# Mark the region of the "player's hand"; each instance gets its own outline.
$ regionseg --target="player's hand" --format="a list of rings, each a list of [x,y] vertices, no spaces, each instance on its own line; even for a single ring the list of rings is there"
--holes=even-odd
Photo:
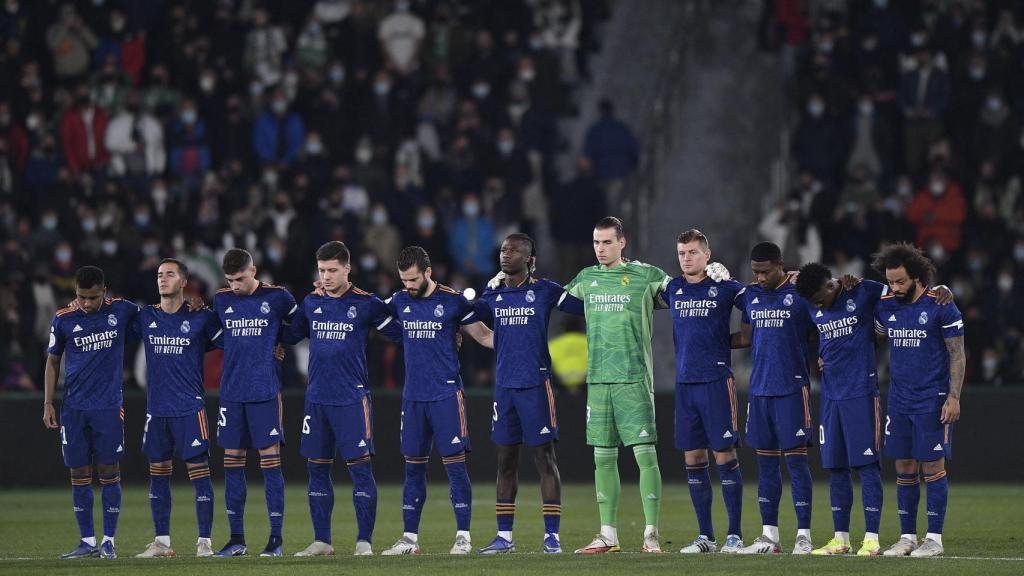
[[[854,288],[861,283],[862,279],[850,274],[844,274],[840,279],[840,283],[844,290],[850,290]]]
[[[710,278],[716,282],[731,280],[731,275],[728,269],[723,264],[716,262],[712,262],[706,266],[705,272]]]
[[[78,310],[80,307],[77,298],[69,302],[65,307],[71,308],[71,310]]]
[[[949,396],[943,406],[941,414],[941,422],[944,424],[952,424],[959,420],[960,414],[960,404],[959,399]]]
[[[936,303],[940,305],[946,305],[953,302],[954,298],[953,294],[947,286],[943,285],[934,286],[934,290],[936,294]]]
[[[44,406],[43,422],[45,427],[49,429],[56,429],[58,426],[55,414],[55,410],[52,403],[46,403]]]
[[[274,359],[280,362],[284,360],[286,352],[285,348],[279,344],[274,347],[273,353]]]
[[[460,351],[463,341],[463,336],[461,332],[462,331],[457,331],[455,337],[457,351]]]
[[[314,289],[314,293],[319,296],[326,296],[326,292],[324,289],[320,280],[316,280],[313,284]]]
[[[493,290],[497,289],[503,282],[507,276],[503,271],[499,271],[495,276],[488,281],[487,287]]]
[[[195,296],[190,296],[187,301],[189,306],[194,310],[203,310],[207,308],[205,301],[201,297]]]
[[[819,371],[823,372],[825,365],[824,361],[822,357],[818,357],[817,362],[817,366],[818,364]]]
[[[796,285],[799,274],[799,271],[791,271],[785,273],[787,279],[790,284]]]

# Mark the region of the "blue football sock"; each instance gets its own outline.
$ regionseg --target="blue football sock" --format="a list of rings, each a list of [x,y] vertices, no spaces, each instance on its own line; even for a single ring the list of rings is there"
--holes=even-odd
[[[861,480],[862,488],[862,503],[864,508],[865,526],[865,532],[879,533],[881,513],[883,502],[883,488],[879,465],[874,463],[857,469]]]
[[[700,534],[705,536],[715,542],[715,538],[711,514],[711,507],[713,495],[710,479],[708,461],[701,464],[686,466],[690,496],[695,510]]]
[[[782,491],[780,457],[780,451],[764,450],[757,450],[757,456],[759,472],[758,485],[758,501],[763,525],[770,526],[778,526],[778,514]]]
[[[925,477],[927,500],[928,532],[935,534],[943,534],[944,518],[947,510],[948,494],[948,480],[945,469],[933,475]]]
[[[472,492],[466,464],[466,455],[465,452],[443,458],[444,465],[449,479],[451,502],[456,519],[457,531],[469,531],[471,522]]]
[[[314,532],[315,540],[330,544],[332,542],[331,525],[334,502],[334,492],[331,474],[333,459],[309,459],[307,463],[308,471],[308,501]]]
[[[724,501],[728,519],[728,534],[742,537],[742,529],[741,524],[743,496],[743,479],[738,461],[734,459],[726,463],[718,465],[718,468]]]
[[[102,487],[103,515],[103,522],[104,536],[112,538],[116,535],[117,526],[120,510],[122,494],[119,471],[109,475],[100,475],[100,480]]]
[[[284,482],[280,453],[271,455],[261,455],[260,464],[264,479],[265,496],[270,524],[270,537],[280,539],[282,535],[282,531],[284,512]]]
[[[916,472],[912,474],[897,474],[897,500],[898,512],[900,520],[901,534],[917,534],[917,515],[920,496],[919,476]]]
[[[499,498],[496,502],[495,508],[497,528],[498,532],[507,531],[513,531],[514,519],[516,508],[516,504],[514,499],[505,499]]]
[[[791,481],[791,491],[798,523],[798,529],[811,529],[812,497],[813,483],[809,467],[806,448],[786,450],[785,458]]]
[[[837,532],[850,532],[850,525],[851,511],[853,503],[853,490],[851,474],[848,468],[831,469],[830,486],[831,505],[834,529]]]
[[[374,532],[378,498],[376,482],[373,473],[371,457],[368,455],[348,462],[348,470],[353,483],[352,498],[357,524],[357,541],[372,542],[372,536]]]
[[[193,485],[195,493],[195,505],[198,533],[200,538],[211,538],[214,504],[214,496],[208,457],[204,454],[201,458],[187,461],[192,465],[188,470],[189,478]]]
[[[427,491],[426,472],[428,457],[405,457],[405,480],[403,490],[403,508],[404,531],[410,533],[418,533],[418,529]]]
[[[95,537],[93,510],[94,495],[91,483],[92,479],[91,474],[78,476],[71,474],[73,507],[76,520],[80,530],[80,534],[82,539]]]
[[[244,514],[247,496],[247,485],[245,473],[246,456],[232,456],[225,454],[224,458],[225,478],[225,502],[230,531],[233,540],[244,542]]]
[[[170,536],[170,519],[172,504],[170,486],[170,480],[173,468],[171,464],[164,466],[157,462],[150,463],[150,481],[149,498],[154,526],[155,536]]]
[[[554,500],[543,500],[543,513],[545,529],[545,534],[558,534],[560,529],[560,524],[561,508],[560,499]]]

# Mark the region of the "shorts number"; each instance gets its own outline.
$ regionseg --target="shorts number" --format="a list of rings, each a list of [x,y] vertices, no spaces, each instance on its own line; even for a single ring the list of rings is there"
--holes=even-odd
[[[145,422],[144,427],[143,443],[145,444],[147,433],[148,435],[148,427],[152,417],[151,414],[147,413]]]
[[[62,443],[62,445],[67,445],[67,443],[65,433],[65,427],[61,425],[60,430],[61,437]]]
[[[823,425],[819,425],[819,437],[820,443],[821,445],[825,444],[825,432],[824,427]]]
[[[886,436],[890,435],[889,428],[890,422],[890,418],[888,415],[886,418],[886,423],[884,433]]]
[[[226,408],[224,407],[219,408],[218,427],[226,427],[226,419],[227,421],[226,412]]]
[[[497,405],[497,401],[493,402],[492,413],[492,420],[495,422],[499,421],[498,420]]]
[[[306,435],[310,434],[310,429],[309,422],[312,416],[309,415],[305,415],[302,426],[302,434],[306,434]]]

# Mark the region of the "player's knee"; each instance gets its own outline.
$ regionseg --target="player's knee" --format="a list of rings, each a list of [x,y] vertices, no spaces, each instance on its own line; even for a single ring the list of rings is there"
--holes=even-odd
[[[707,450],[692,450],[684,452],[684,462],[687,467],[706,466],[708,463],[708,457]]]
[[[618,449],[614,447],[594,447],[594,459],[596,468],[601,469],[617,469],[618,453]]]
[[[186,460],[186,466],[190,469],[199,467],[208,466],[209,462],[209,455],[204,453],[193,457]]]
[[[719,465],[724,465],[738,459],[738,457],[735,448],[729,448],[728,450],[716,451],[713,452],[716,464]]]
[[[944,457],[935,461],[921,462],[921,470],[925,476],[932,476],[941,472],[944,470],[945,466]]]
[[[654,444],[643,444],[633,446],[634,457],[639,469],[644,470],[658,468],[658,462],[656,448]]]
[[[895,462],[895,467],[898,474],[917,474],[919,470],[919,466],[917,461],[913,459],[897,459]]]
[[[260,449],[259,453],[261,457],[266,456],[278,456],[280,453],[280,444],[276,444]]]
[[[225,449],[224,452],[225,458],[229,457],[234,458],[244,458],[246,455],[246,450],[242,449]]]
[[[97,464],[97,470],[101,476],[110,476],[119,474],[119,463],[114,463],[112,464]]]
[[[71,475],[74,477],[92,477],[92,469],[91,465],[87,465],[82,467],[72,468],[71,471]]]
[[[553,474],[557,472],[557,461],[554,449],[553,444],[548,444],[537,448],[534,452],[534,462],[537,470],[543,475]]]

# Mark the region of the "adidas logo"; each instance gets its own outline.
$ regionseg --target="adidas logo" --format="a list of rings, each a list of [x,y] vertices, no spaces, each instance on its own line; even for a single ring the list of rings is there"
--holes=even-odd
[[[72,332],[79,332],[83,330],[81,327],[81,326],[76,324],[73,329]]]
[[[229,314],[234,312],[232,307],[230,306],[225,310],[225,314]]]
[[[890,322],[896,322],[896,318],[894,314],[888,318],[889,323]]]
[[[657,495],[653,493],[648,493],[650,494],[646,495],[646,499],[653,501],[659,500]]]
[[[823,312],[819,310],[816,315],[817,318],[819,318],[823,316]]]
[[[936,444],[936,445],[933,449],[933,451],[943,451],[943,446],[942,448],[941,442],[940,444]]]
[[[675,295],[682,295],[683,293],[682,289],[680,288],[679,287],[675,293]]]
[[[540,434],[550,434],[550,432],[549,428],[545,426],[541,429]]]
[[[756,297],[751,301],[751,304],[757,304],[759,303],[759,299],[760,298]]]
[[[319,307],[312,312],[315,314],[322,314],[322,309]]]
[[[148,327],[152,329],[158,328],[157,327],[157,325],[155,321],[153,321]]]
[[[272,436],[279,436],[279,433],[277,429],[275,428],[274,428],[270,431],[269,435]]]
[[[459,437],[458,436],[454,436],[451,442],[451,444],[461,444],[461,441]]]
[[[872,450],[872,449],[869,448],[864,451],[863,455],[868,456],[873,456],[874,454]]]
[[[408,306],[407,306],[403,309],[403,313],[410,313],[411,311],[410,307]]]
[[[647,429],[642,429],[638,435],[638,437],[642,438],[649,437],[649,433],[645,430]]]
[[[733,436],[731,432],[732,431],[726,430],[722,437],[725,438],[732,438]]]
[[[116,450],[117,453],[121,453],[124,451],[123,446],[123,444],[120,444]]]
[[[361,440],[358,444],[358,447],[366,447],[366,443],[365,440]]]
[[[499,302],[503,301],[503,299],[501,295],[499,294],[496,299],[497,302]]]
[[[198,447],[202,445],[200,441],[198,439],[194,439],[194,440],[191,444],[192,447]]]
[[[801,428],[800,431],[799,429],[795,435],[798,437],[800,437],[807,436]]]
[[[598,285],[598,283],[596,279],[591,282],[590,287],[597,287]]]

